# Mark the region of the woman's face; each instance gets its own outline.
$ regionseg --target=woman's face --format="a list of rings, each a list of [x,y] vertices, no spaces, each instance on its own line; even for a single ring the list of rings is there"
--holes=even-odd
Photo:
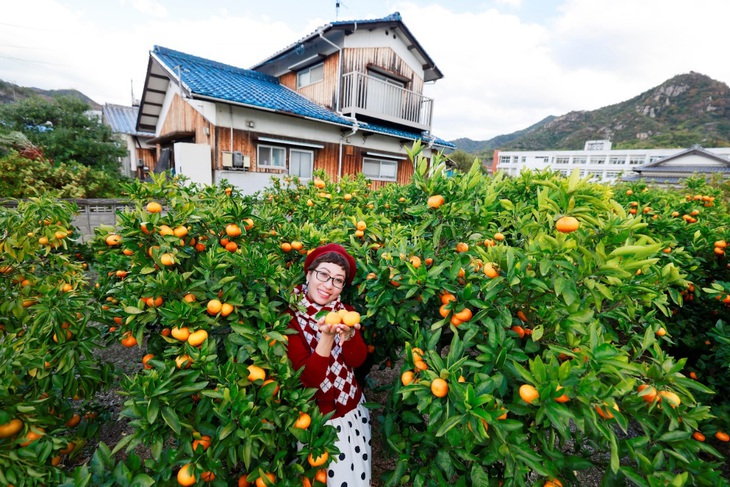
[[[315,270],[310,270],[307,274],[307,282],[308,280],[307,292],[308,298],[312,301],[323,306],[337,299],[342,292],[342,288],[338,287],[333,284],[333,278],[344,283],[346,279],[346,274],[344,269],[337,264],[324,262],[319,264]]]

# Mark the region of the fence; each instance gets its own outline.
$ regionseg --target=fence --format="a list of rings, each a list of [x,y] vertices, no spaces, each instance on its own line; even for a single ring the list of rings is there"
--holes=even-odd
[[[75,204],[78,208],[78,212],[72,224],[78,229],[82,239],[84,242],[93,238],[95,228],[102,225],[107,225],[114,226],[116,223],[116,213],[134,205],[127,200],[119,199],[60,199],[63,201]],[[8,207],[17,207],[18,200],[8,200],[1,200],[0,205]]]

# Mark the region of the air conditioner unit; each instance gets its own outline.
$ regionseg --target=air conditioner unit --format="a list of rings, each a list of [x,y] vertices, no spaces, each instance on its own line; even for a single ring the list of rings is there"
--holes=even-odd
[[[232,151],[232,164],[233,168],[243,168],[243,156],[242,152],[238,151],[234,151],[233,153]]]
[[[232,152],[228,151],[223,151],[222,154],[222,164],[224,168],[232,168],[233,164]]]
[[[237,170],[246,170],[250,169],[250,156],[244,156],[242,152],[238,151],[222,151],[222,164],[225,169]]]

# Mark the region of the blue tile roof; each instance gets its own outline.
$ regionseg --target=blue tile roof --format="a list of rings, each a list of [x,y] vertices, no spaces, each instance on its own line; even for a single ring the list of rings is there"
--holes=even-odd
[[[151,54],[171,72],[179,75],[184,86],[194,97],[205,97],[225,102],[241,104],[257,108],[333,123],[347,127],[354,126],[352,121],[323,106],[316,103],[283,85],[275,77],[251,70],[240,68],[195,56],[159,46],[155,46]],[[410,132],[372,124],[360,123],[362,128],[378,133],[406,138],[412,140],[421,139],[427,142],[431,138],[419,132]],[[436,144],[446,147],[456,147],[449,142],[436,138]]]
[[[154,137],[155,133],[136,131],[136,123],[138,115],[139,107],[134,107],[110,104],[106,103],[102,109],[102,114],[103,118],[110,127],[114,133],[119,133],[139,136]]]
[[[154,46],[153,55],[173,73],[179,73],[182,82],[191,94],[275,111],[283,113],[301,116],[348,126],[352,124],[335,113],[317,104],[279,83],[277,79],[265,74],[220,63],[159,46]]]

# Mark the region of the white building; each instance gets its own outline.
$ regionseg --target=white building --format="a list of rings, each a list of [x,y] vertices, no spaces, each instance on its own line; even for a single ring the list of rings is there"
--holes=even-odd
[[[689,149],[636,149],[612,150],[611,142],[606,140],[594,140],[586,142],[583,150],[547,151],[495,151],[492,166],[492,172],[502,171],[507,175],[516,176],[524,169],[540,170],[549,168],[560,172],[564,175],[570,175],[574,169],[578,168],[582,177],[590,176],[596,181],[611,183],[620,180],[635,180],[643,177],[649,180],[647,166],[657,169],[661,161],[673,157],[675,169],[670,177],[682,179],[695,173],[710,172],[723,172],[730,176],[730,147],[703,149],[696,147]],[[723,161],[727,161],[727,172],[723,166],[720,170],[704,171],[706,165],[688,164],[684,169],[678,169],[676,165],[679,160],[689,162],[689,159],[675,157],[685,153],[689,156],[691,151],[694,156],[701,155],[710,156],[715,159],[714,163],[724,166]],[[650,172],[653,180],[655,170]],[[663,180],[661,176],[656,181]],[[674,184],[678,181],[668,181]]]

